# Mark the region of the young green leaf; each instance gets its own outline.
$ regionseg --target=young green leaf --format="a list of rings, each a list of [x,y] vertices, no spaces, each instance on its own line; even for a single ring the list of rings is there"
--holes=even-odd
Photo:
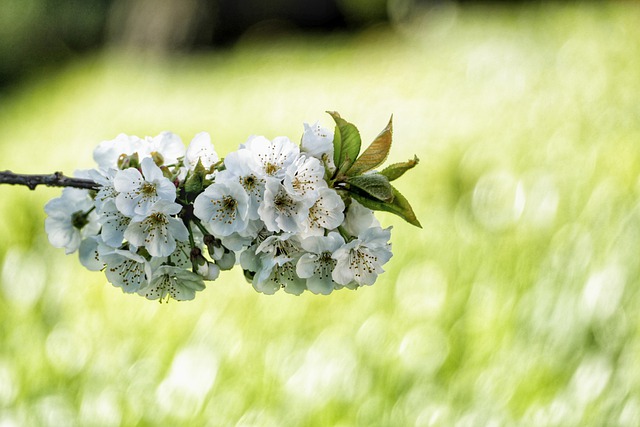
[[[352,192],[359,193],[368,197],[372,197],[382,202],[392,202],[394,197],[392,188],[387,178],[381,174],[375,173],[366,174],[346,178],[346,181],[350,187],[349,191]]]
[[[397,163],[391,165],[382,170],[380,173],[387,177],[389,181],[393,181],[403,175],[405,172],[414,167],[419,163],[419,159],[415,155],[413,159],[405,162]]]
[[[346,174],[350,176],[360,175],[361,174],[375,168],[383,163],[387,159],[392,143],[392,136],[393,128],[392,124],[393,116],[391,116],[388,124],[383,130],[353,164]]]
[[[333,145],[334,149],[333,151],[334,165],[339,169],[341,163],[340,159],[342,148],[342,140],[339,126],[336,124],[334,132]]]
[[[337,167],[344,164],[344,168],[340,168],[342,172],[343,172],[349,169],[359,154],[361,145],[361,138],[358,130],[355,125],[352,124],[341,118],[337,112],[328,111],[336,123],[336,130],[334,134],[334,162]],[[339,146],[336,146],[336,136],[339,132]],[[346,162],[344,160],[348,158],[352,160]]]
[[[391,186],[394,197],[392,203],[387,203],[375,200],[355,193],[350,193],[353,198],[364,206],[372,210],[385,211],[392,213],[399,216],[411,224],[417,227],[422,228],[422,227],[408,201],[395,187]]]
[[[198,194],[202,192],[205,187],[206,171],[199,158],[196,166],[189,176],[186,180],[185,185],[185,192],[192,194]]]

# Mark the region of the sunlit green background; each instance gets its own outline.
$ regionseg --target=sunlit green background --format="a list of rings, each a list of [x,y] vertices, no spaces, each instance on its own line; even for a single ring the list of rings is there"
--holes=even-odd
[[[323,296],[260,295],[245,282],[240,271],[228,272],[190,302],[156,303],[112,288],[101,273],[86,272],[75,258],[49,246],[44,229],[44,204],[60,190],[0,187],[0,426],[228,425],[495,426],[637,425],[640,418],[640,279],[640,180],[640,7],[631,3],[518,6],[514,8],[450,7],[414,18],[394,30],[382,25],[350,35],[300,36],[264,43],[246,41],[229,50],[189,56],[152,57],[109,51],[91,55],[13,88],[0,100],[0,168],[33,174],[93,167],[93,146],[122,132],[144,136],[171,129],[188,142],[198,131],[210,131],[218,153],[225,155],[252,134],[301,136],[304,121],[332,124],[324,110],[336,110],[358,126],[365,140],[371,140],[394,114],[395,134],[390,161],[403,161],[417,154],[422,162],[396,184],[413,205],[424,229],[417,229],[388,214],[378,215],[384,226],[392,225],[393,257],[375,286]]]

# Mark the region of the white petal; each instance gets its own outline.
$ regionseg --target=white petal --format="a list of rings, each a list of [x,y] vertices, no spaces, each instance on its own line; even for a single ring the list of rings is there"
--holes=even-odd
[[[146,235],[145,232],[145,228],[142,222],[132,222],[127,228],[124,233],[124,238],[131,243],[137,247],[141,247],[145,246],[145,239]]]
[[[154,150],[158,152],[163,156],[165,165],[170,165],[178,163],[178,158],[185,155],[185,149],[181,139],[178,135],[171,132],[164,131],[152,139]]]
[[[333,291],[334,285],[333,281],[331,277],[332,276],[326,277],[312,276],[306,280],[306,285],[308,290],[315,294],[319,294],[328,295]]]
[[[195,168],[199,159],[205,169],[209,168],[218,161],[218,156],[211,141],[209,134],[206,132],[201,132],[194,137],[186,151],[184,161],[185,165],[191,169]]]
[[[317,262],[317,255],[308,253],[301,256],[296,265],[296,271],[299,277],[304,278],[309,278],[313,276],[316,268]]]
[[[335,268],[332,273],[332,277],[335,282],[341,285],[346,285],[353,280],[353,273],[349,269],[348,263],[339,259]]]
[[[130,192],[139,188],[143,181],[142,176],[138,170],[134,168],[127,168],[129,169],[122,170],[117,173],[113,181],[115,190],[122,193]]]
[[[145,181],[150,182],[159,181],[164,178],[166,179],[163,175],[162,170],[157,166],[152,158],[148,157],[141,160],[140,164],[142,173],[145,179]]]
[[[97,248],[98,248],[98,241],[94,238],[87,238],[82,241],[79,248],[79,259],[82,265],[86,268],[91,271],[100,271],[104,267],[104,263],[99,259]]]
[[[188,231],[183,221],[180,219],[169,217],[168,220],[169,221],[168,228],[169,233],[177,240],[184,241],[188,240],[189,236]]]

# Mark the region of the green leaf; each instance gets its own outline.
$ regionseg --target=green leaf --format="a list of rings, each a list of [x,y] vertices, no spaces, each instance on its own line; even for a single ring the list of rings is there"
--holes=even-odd
[[[375,168],[383,163],[387,159],[392,143],[392,136],[393,128],[392,124],[393,116],[391,116],[388,124],[383,130],[353,164],[346,174],[352,176],[359,175],[370,170]]]
[[[198,158],[198,162],[194,170],[185,181],[185,191],[189,194],[199,194],[204,190],[206,177],[207,172],[199,159]]]
[[[391,185],[394,197],[392,203],[387,203],[378,201],[355,193],[351,193],[352,197],[357,201],[369,209],[389,212],[399,216],[411,224],[417,227],[422,228],[422,227],[408,201],[395,187]]]
[[[336,124],[334,131],[333,145],[334,149],[333,154],[334,160],[334,164],[338,169],[340,165],[341,164],[340,159],[341,154],[342,140],[339,126],[337,125]]]
[[[376,199],[382,202],[392,202],[394,197],[392,188],[387,178],[381,174],[376,173],[366,174],[346,178],[346,182],[350,185],[349,191],[367,195]]]
[[[405,172],[414,167],[419,163],[419,159],[415,155],[413,159],[406,162],[396,163],[389,166],[384,169],[380,173],[387,177],[390,182],[402,176]]]
[[[358,130],[355,125],[352,124],[341,118],[337,112],[328,111],[327,113],[331,115],[336,124],[336,130],[334,133],[334,164],[343,172],[349,169],[359,154],[361,145],[361,138]],[[336,145],[336,136],[339,132],[339,138],[338,145]]]

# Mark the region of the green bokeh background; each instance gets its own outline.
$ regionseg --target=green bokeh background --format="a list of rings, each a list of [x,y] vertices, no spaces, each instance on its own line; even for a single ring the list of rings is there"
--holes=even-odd
[[[145,136],[172,129],[187,142],[199,131],[209,131],[220,155],[233,150],[251,134],[300,136],[303,122],[332,123],[324,110],[336,110],[359,127],[365,141],[373,139],[394,113],[395,132],[390,161],[403,161],[417,154],[422,162],[396,184],[413,205],[424,229],[417,229],[388,214],[378,215],[384,226],[392,225],[393,257],[375,286],[323,296],[260,295],[245,282],[239,269],[224,274],[191,302],[154,303],[109,286],[102,274],[85,271],[75,257],[49,246],[44,229],[44,203],[59,194],[58,189],[0,187],[0,425],[202,425],[523,426],[637,425],[640,415],[639,321],[640,157],[640,8],[632,3],[521,6],[513,9],[447,8],[414,18],[398,28],[375,27],[351,36],[299,37],[265,43],[246,41],[225,52],[158,58],[107,51],[83,58],[42,78],[34,78],[2,98],[0,105],[0,168],[28,174],[91,168],[94,145],[121,132]]]

